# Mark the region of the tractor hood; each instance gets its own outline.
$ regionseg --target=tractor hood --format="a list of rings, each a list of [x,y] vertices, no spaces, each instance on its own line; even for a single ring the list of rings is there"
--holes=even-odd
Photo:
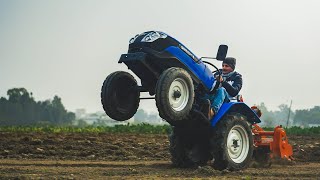
[[[129,48],[128,53],[136,52],[141,50],[141,48],[148,47],[146,48],[150,48],[158,52],[164,51],[167,47],[174,46],[178,47],[179,46],[179,42],[170,36],[165,33],[158,31],[148,31],[140,34],[138,34],[134,37],[130,39],[129,44]]]

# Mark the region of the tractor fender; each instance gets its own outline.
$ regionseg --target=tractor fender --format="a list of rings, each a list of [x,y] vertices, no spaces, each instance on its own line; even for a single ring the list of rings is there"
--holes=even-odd
[[[224,103],[221,107],[218,112],[213,118],[211,122],[211,126],[214,127],[226,114],[233,113],[238,113],[243,115],[247,117],[247,119],[251,124],[260,123],[261,121],[260,119],[254,111],[244,103],[242,102],[230,102],[228,103]]]
[[[185,46],[181,45],[179,46],[181,47],[171,46],[165,49],[168,52],[178,59],[186,68],[187,71],[192,73],[204,86],[206,89],[210,91],[214,86],[216,82],[215,78],[213,74],[209,68],[190,51],[185,47]]]

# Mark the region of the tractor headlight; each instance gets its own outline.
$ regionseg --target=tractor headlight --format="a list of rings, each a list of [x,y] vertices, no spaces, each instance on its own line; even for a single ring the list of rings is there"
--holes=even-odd
[[[136,39],[139,35],[138,33],[137,35],[129,40],[129,44],[132,44]]]
[[[164,38],[163,39],[167,37],[167,34],[166,34],[162,32],[157,31],[153,31],[149,33],[140,41],[143,42],[153,42],[158,39],[160,38]]]

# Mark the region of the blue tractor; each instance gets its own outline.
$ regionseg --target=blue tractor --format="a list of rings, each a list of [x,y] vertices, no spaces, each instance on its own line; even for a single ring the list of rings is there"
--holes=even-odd
[[[101,92],[101,101],[106,114],[113,119],[119,121],[124,121],[130,119],[137,111],[140,101],[144,99],[155,99],[156,105],[158,109],[160,117],[167,121],[174,128],[170,137],[170,149],[172,164],[178,167],[186,167],[203,165],[210,161],[215,169],[221,170],[225,169],[234,170],[239,170],[247,167],[252,158],[254,149],[251,125],[261,122],[256,113],[244,103],[236,101],[223,104],[218,113],[209,121],[202,111],[203,104],[204,102],[202,98],[207,93],[213,93],[219,87],[219,83],[216,81],[213,73],[220,72],[217,67],[211,63],[198,58],[187,48],[180,42],[165,33],[157,31],[149,31],[137,35],[129,41],[129,46],[128,53],[121,55],[119,63],[125,63],[130,70],[142,81],[140,86],[133,76],[127,72],[121,71],[114,72],[107,76],[103,84]],[[221,44],[216,57],[211,59],[221,60],[225,59],[228,47]],[[148,92],[151,97],[145,98],[140,97],[140,92]],[[215,72],[210,71],[209,65],[214,68]]]

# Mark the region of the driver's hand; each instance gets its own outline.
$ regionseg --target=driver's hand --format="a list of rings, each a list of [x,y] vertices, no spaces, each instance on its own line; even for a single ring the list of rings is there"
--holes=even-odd
[[[221,75],[219,80],[219,75],[215,75],[217,76],[215,77],[217,81],[222,82],[223,82],[223,79]]]

